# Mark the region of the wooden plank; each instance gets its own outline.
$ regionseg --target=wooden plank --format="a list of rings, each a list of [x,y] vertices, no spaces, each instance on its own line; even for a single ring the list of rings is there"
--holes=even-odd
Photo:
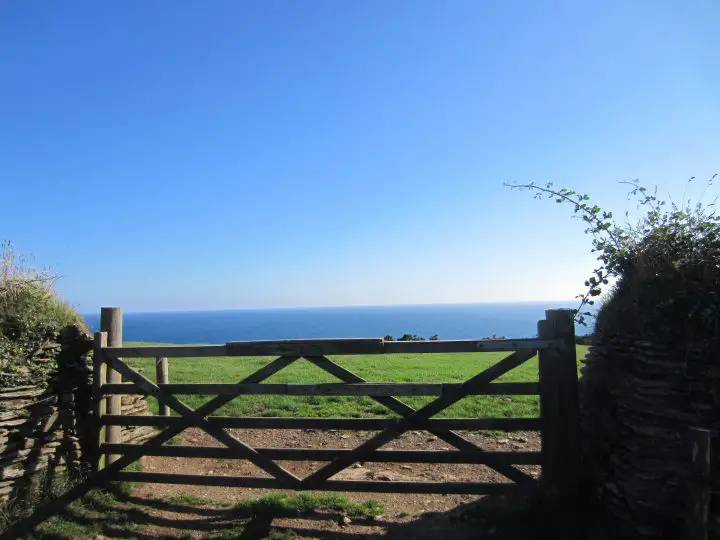
[[[491,382],[524,363],[535,355],[535,350],[518,350],[464,382],[458,390],[452,393],[447,392],[420,409],[415,413],[408,420],[425,417],[434,416],[475,391],[479,391]]]
[[[709,533],[709,522],[712,493],[711,482],[712,468],[712,449],[711,432],[705,429],[691,428],[689,432],[691,447],[690,476],[689,494],[690,504],[688,505],[689,513],[686,526],[686,540],[707,540]]]
[[[255,429],[319,429],[374,430],[386,429],[396,423],[397,419],[315,418],[258,417],[238,417],[210,416],[206,419],[213,425],[220,428]],[[185,420],[180,417],[141,416],[119,415],[105,415],[102,422],[106,425],[139,426],[170,427],[174,428],[185,424]]]
[[[209,424],[217,428],[256,429],[300,429],[374,431],[389,429],[405,425],[407,420],[392,418],[302,418],[272,417],[237,417],[211,416],[206,418]],[[540,419],[534,418],[460,418],[438,419],[433,418],[422,421],[417,419],[412,429],[423,430],[449,430],[530,431],[539,429],[541,425]],[[147,426],[175,428],[185,424],[186,420],[181,417],[114,415],[105,415],[102,420],[103,425],[128,426]]]
[[[108,414],[115,415],[121,415],[121,396],[118,395],[108,397],[106,408]],[[106,441],[112,443],[117,443],[121,442],[121,429],[114,427],[108,427],[106,431]],[[108,367],[107,374],[107,379],[110,384],[119,384],[121,381],[121,376],[117,371],[113,370]],[[108,455],[105,457],[106,463],[111,463],[117,459],[117,456],[112,455]]]
[[[546,320],[538,322],[538,330],[541,338],[563,339],[563,347],[540,351],[539,357],[541,417],[543,421],[542,435],[542,446],[545,458],[543,480],[549,488],[560,491],[563,495],[572,497],[576,489],[580,471],[580,437],[577,366],[574,326],[574,315],[572,310],[547,310]]]
[[[95,346],[93,358],[93,390],[94,410],[96,426],[95,445],[94,451],[97,453],[93,458],[93,471],[96,472],[102,468],[103,464],[103,454],[100,447],[105,443],[106,429],[101,421],[106,412],[106,398],[103,397],[101,388],[106,382],[107,367],[102,358],[102,348],[107,346],[107,332],[96,332],[94,335],[94,342]]]
[[[354,383],[366,382],[361,377],[324,357],[306,357],[310,362],[327,372],[345,382]],[[453,431],[441,429],[430,429],[429,432],[462,451],[484,453],[486,452],[472,442]],[[394,397],[379,396],[371,398],[403,417],[410,417],[416,410]],[[490,467],[514,481],[530,481],[529,477],[512,466],[507,466],[501,463],[487,463]]]
[[[463,384],[457,383],[328,383],[306,384],[208,384],[187,383],[189,384],[157,384],[160,389],[173,394],[196,395],[253,395],[338,396],[387,396],[440,395],[444,393],[458,391]],[[536,383],[492,383],[483,387],[472,390],[466,395],[537,395],[540,386]],[[141,393],[134,384],[105,384],[101,390],[104,395],[120,394],[124,395]]]
[[[106,352],[115,356],[126,358],[148,358],[167,357],[171,358],[204,357],[218,357],[227,356],[225,345],[182,345],[160,346],[142,346],[108,347]]]
[[[110,347],[107,353],[126,358],[151,357],[164,357],[181,358],[227,356],[313,356],[369,354],[402,354],[457,353],[511,351],[522,349],[547,349],[560,347],[564,344],[559,340],[525,339],[493,340],[384,341],[379,338],[361,338],[357,339],[320,339],[298,340],[248,341],[231,342],[221,345],[198,345]]]
[[[118,359],[111,356],[106,360],[118,371],[137,385],[146,395],[153,396],[162,395],[164,401],[174,410],[185,418],[191,425],[199,427],[227,446],[244,452],[245,458],[289,487],[300,482],[299,478],[274,462],[257,453],[255,450],[222,429],[212,425],[200,414],[172,395],[163,392],[151,381],[135,371]],[[152,440],[147,443],[150,447],[154,444]]]
[[[316,470],[304,478],[301,483],[301,489],[318,489],[319,486],[327,484],[328,479],[356,462],[364,461],[364,457],[393,440],[404,431],[405,425],[399,425],[395,427],[390,428],[375,435],[351,450],[349,454],[337,458],[331,462]]]
[[[329,480],[322,483],[318,489],[325,491],[333,491],[379,493],[411,493],[434,494],[465,494],[488,495],[505,495],[521,491],[523,486],[512,483],[486,483],[464,482],[416,482],[394,481],[389,482],[367,481],[337,480]]]
[[[580,429],[579,394],[579,384],[577,366],[574,311],[570,309],[555,309],[546,311],[546,319],[553,325],[557,337],[565,343],[563,347],[550,349],[557,354],[559,378],[558,398],[560,415],[559,444],[563,455],[564,469],[564,484],[565,496],[574,497],[579,487],[579,479],[582,473],[581,468]]]
[[[387,354],[414,354],[437,353],[460,353],[512,351],[522,349],[546,349],[561,346],[562,342],[555,340],[529,339],[508,339],[503,340],[445,340],[411,341],[385,341],[383,351]]]
[[[102,331],[107,333],[107,345],[110,347],[122,347],[122,338],[123,316],[121,308],[113,307],[103,307],[101,310],[100,326]],[[121,414],[121,396],[116,395],[109,398],[106,405],[106,410],[108,414],[117,415]],[[106,365],[106,379],[108,384],[118,384],[122,383],[122,375],[109,364]],[[113,443],[121,443],[121,431],[119,427],[112,426],[107,428],[105,434],[106,442]],[[108,454],[105,457],[105,464],[110,464],[117,460],[118,456]],[[106,353],[103,350],[103,358]]]
[[[452,394],[448,393],[443,395],[419,410],[407,418],[411,423],[421,418],[438,414],[439,412],[455,403],[477,388],[481,388],[485,385],[525,362],[534,356],[534,350],[517,350],[495,364],[465,382],[460,390]],[[488,466],[515,482],[522,484],[529,484],[535,481],[531,476],[511,465],[498,462],[496,463],[488,463]],[[539,425],[538,419],[511,419],[515,422],[508,423],[509,430],[532,429],[537,429]],[[472,442],[458,436],[453,432],[449,432],[458,440],[453,443],[458,449],[470,451],[474,446]],[[452,439],[444,438],[451,441]]]
[[[269,477],[210,476],[187,474],[159,473],[123,471],[116,474],[114,478],[120,481],[188,485],[238,487],[277,489],[287,489],[287,485],[279,481],[275,478]]]
[[[161,388],[169,383],[169,370],[167,357],[156,357],[156,379],[157,383]],[[166,403],[159,398],[159,414],[162,416],[170,416],[170,409]]]
[[[43,512],[39,512],[28,518],[27,523],[37,523],[65,507],[61,504],[66,504],[85,493],[95,485],[99,485],[112,478],[125,467],[131,464],[142,456],[144,449],[162,445],[181,432],[194,422],[183,418],[184,422],[168,428],[157,434],[133,451],[129,451],[119,459],[106,467],[96,475],[92,475],[86,482],[79,485],[58,500],[43,507]],[[280,357],[260,368],[240,381],[241,384],[250,383],[259,383],[290,365],[299,357]],[[198,415],[205,416],[209,415],[232,400],[234,396],[219,396],[210,400],[195,411]],[[24,525],[18,525],[15,529],[21,530]],[[171,418],[164,418],[167,422]]]
[[[504,483],[442,482],[412,482],[331,480],[309,489],[317,489],[325,491],[365,492],[382,493],[471,494],[508,494],[516,491],[520,488],[516,484]],[[182,474],[139,472],[122,472],[115,475],[119,481],[189,485],[234,487],[273,488],[284,489],[285,487],[272,478],[248,477],[213,476]]]
[[[562,454],[559,444],[559,434],[560,410],[558,385],[559,379],[557,357],[551,350],[539,351],[540,416],[541,420],[541,451],[543,455],[543,482],[549,486],[562,484]],[[538,325],[538,335],[542,338],[552,338],[555,334],[553,325],[548,320],[539,320]]]
[[[393,463],[451,463],[486,464],[490,462],[503,462],[508,464],[537,465],[541,463],[541,452],[488,452],[484,455],[473,452],[450,451],[400,450],[378,450],[365,457],[365,462]],[[144,455],[151,456],[220,459],[232,459],[243,458],[235,450],[223,447],[204,447],[173,445],[149,447],[143,450]],[[271,448],[255,448],[255,450],[273,460],[302,461],[330,461],[339,456],[347,455],[351,450],[347,449]],[[136,444],[115,444],[105,445],[104,450],[120,454],[136,449]]]
[[[532,350],[520,350],[515,352],[463,383],[461,389],[451,394],[444,394],[400,421],[396,426],[374,436],[357,447],[348,456],[337,459],[312,473],[301,482],[305,486],[314,486],[327,480],[356,461],[362,461],[365,455],[379,448],[409,429],[418,429],[416,425],[422,425],[431,416],[437,414],[466,396],[467,392],[487,384],[530,359],[536,352]],[[530,482],[534,481],[530,476],[516,469],[511,469],[515,481]]]
[[[293,355],[302,356],[372,354],[382,354],[384,351],[382,339],[368,338],[360,338],[358,339],[321,339],[299,340],[255,341],[229,342],[226,345],[228,355],[233,356]]]
[[[300,358],[297,356],[282,356],[260,368],[253,373],[241,380],[238,384],[257,384],[262,382],[271,376],[286,368]],[[221,407],[230,402],[234,398],[225,396],[220,396],[208,402],[197,410],[198,412],[203,411],[204,414],[210,414]]]
[[[242,379],[238,384],[256,384],[261,382],[295,362],[300,357],[292,356],[282,356],[268,363],[249,375]],[[187,421],[182,424],[177,425],[173,427],[169,427],[145,443],[149,445],[161,445],[168,441],[191,425],[191,422]],[[215,397],[198,408],[196,412],[203,417],[211,414],[234,399],[234,395],[224,395]],[[141,453],[136,451],[133,456],[122,458],[127,461],[121,466],[125,466],[141,455]]]

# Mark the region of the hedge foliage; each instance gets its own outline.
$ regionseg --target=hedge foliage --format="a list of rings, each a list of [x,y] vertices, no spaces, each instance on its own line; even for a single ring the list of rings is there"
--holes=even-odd
[[[516,185],[511,187],[533,190],[538,197],[554,199],[558,203],[570,205],[576,217],[584,221],[591,243],[591,251],[597,254],[598,265],[585,283],[586,291],[579,295],[580,302],[577,317],[582,324],[591,313],[582,310],[604,292],[602,305],[597,315],[596,330],[681,344],[692,349],[711,347],[714,352],[720,339],[720,219],[715,210],[715,199],[708,203],[667,202],[658,198],[657,189],[650,190],[636,182],[630,182],[630,197],[635,199],[640,218],[634,223],[618,220],[611,211],[604,210],[592,202],[590,196],[567,188],[555,188],[552,183]],[[715,191],[716,174],[708,182],[700,199]]]
[[[80,315],[70,306],[58,297],[54,288],[55,278],[51,273],[27,266],[24,260],[16,255],[10,243],[3,243],[2,266],[0,270],[0,385],[5,386],[33,383],[45,380],[48,373],[56,368],[57,337],[60,329],[73,324],[86,329],[85,323]]]

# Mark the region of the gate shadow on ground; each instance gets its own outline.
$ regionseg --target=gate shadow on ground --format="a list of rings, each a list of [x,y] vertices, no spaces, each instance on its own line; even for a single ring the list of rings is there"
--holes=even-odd
[[[336,512],[316,512],[300,515],[253,515],[249,509],[208,506],[136,497],[121,491],[96,492],[79,503],[72,504],[63,514],[44,524],[32,539],[56,540],[83,537],[100,537],[150,539],[187,538],[234,538],[247,540],[265,538],[288,539],[297,537],[323,539],[358,540],[368,538],[455,540],[473,539],[526,540],[554,539],[563,540],[608,538],[603,533],[599,517],[591,511],[579,511],[566,505],[551,505],[534,497],[487,497],[445,512],[431,512],[401,520],[385,519],[353,519],[347,528],[337,525],[342,515]]]

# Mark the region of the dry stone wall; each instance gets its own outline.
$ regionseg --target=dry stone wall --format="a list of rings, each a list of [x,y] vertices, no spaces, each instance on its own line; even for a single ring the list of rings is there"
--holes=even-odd
[[[46,380],[0,388],[0,504],[20,494],[42,474],[55,474],[62,471],[78,472],[90,466],[96,456],[97,425],[94,417],[91,397],[92,373],[88,356],[88,337],[70,332],[70,339],[61,338],[60,351],[57,358],[58,370],[48,373]],[[122,396],[122,415],[149,415],[147,402],[140,396]],[[151,437],[154,432],[150,427],[130,427],[122,429],[123,442],[140,443]],[[38,361],[48,362],[44,357]]]
[[[128,395],[122,397],[122,415],[135,415],[140,416],[150,414],[147,401],[141,395]],[[155,434],[154,428],[146,426],[123,426],[121,430],[122,442],[129,443],[141,443],[147,440]]]
[[[663,344],[657,341],[638,340],[628,336],[597,336],[587,355],[580,388],[584,456],[591,483],[597,490],[597,494],[629,536],[637,535],[655,538],[676,538],[681,534],[687,514],[689,463],[688,428],[692,426],[720,429],[720,365],[708,350],[685,350],[672,344]]]
[[[0,502],[6,501],[29,482],[36,473],[48,469],[61,470],[79,463],[80,455],[79,440],[71,426],[73,419],[73,406],[72,393],[59,393],[52,387],[26,385],[17,387],[0,389]]]

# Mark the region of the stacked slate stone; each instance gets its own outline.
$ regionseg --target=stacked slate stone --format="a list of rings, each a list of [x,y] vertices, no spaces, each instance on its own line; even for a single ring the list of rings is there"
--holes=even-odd
[[[148,404],[142,395],[126,395],[122,397],[121,404],[122,416],[135,415],[139,416],[149,414]],[[155,434],[155,430],[151,427],[145,426],[123,426],[121,430],[122,441],[126,443],[141,444],[150,438]]]
[[[661,339],[651,341],[615,334],[598,334],[587,356],[583,370],[580,390],[584,456],[591,482],[604,505],[608,508],[628,537],[677,538],[681,536],[688,510],[688,481],[690,457],[687,435],[688,426],[720,429],[720,365],[708,350],[684,349],[681,345]]]
[[[79,440],[75,427],[75,407],[73,392],[60,392],[52,385],[25,385],[0,389],[0,502],[6,501],[36,477],[38,472],[52,470],[79,469],[81,456]]]
[[[56,343],[49,343],[40,353],[42,357],[29,361],[55,367],[27,373],[12,386],[6,380],[0,390],[0,504],[20,494],[24,488],[35,482],[42,473],[53,474],[60,471],[78,472],[89,466],[96,457],[97,426],[92,399],[92,373],[88,355],[92,347],[92,340],[77,327],[68,327],[61,332]],[[149,415],[147,402],[140,395],[122,396],[122,415]],[[150,427],[129,427],[122,430],[122,442],[143,443],[155,433]]]

